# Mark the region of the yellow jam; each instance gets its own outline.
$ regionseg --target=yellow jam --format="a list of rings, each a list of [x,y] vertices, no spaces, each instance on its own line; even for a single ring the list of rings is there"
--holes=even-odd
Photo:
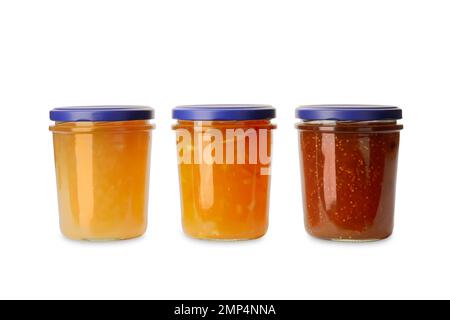
[[[146,120],[134,121],[90,122],[58,122],[49,128],[53,133],[54,149],[61,231],[67,237],[73,239],[100,240],[127,239],[140,236],[145,232],[147,224],[147,206],[151,137],[151,130],[153,126]]]

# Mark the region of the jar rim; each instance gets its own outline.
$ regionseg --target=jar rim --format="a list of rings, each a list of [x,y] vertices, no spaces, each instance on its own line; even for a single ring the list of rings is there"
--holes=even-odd
[[[360,121],[348,121],[326,120],[304,120],[297,124],[296,123],[296,128],[301,131],[314,131],[319,132],[342,133],[381,133],[398,132],[403,129],[403,125],[397,122],[397,120],[382,120]]]

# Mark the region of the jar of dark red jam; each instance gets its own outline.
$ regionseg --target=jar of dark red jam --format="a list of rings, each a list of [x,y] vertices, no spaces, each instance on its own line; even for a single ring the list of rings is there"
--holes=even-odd
[[[395,193],[400,130],[404,127],[397,122],[402,118],[402,109],[395,107],[385,106],[351,105],[322,105],[318,106],[303,106],[296,109],[296,117],[302,120],[297,125],[299,134],[300,156],[306,231],[316,238],[340,241],[371,241],[385,239],[392,234],[394,222]]]

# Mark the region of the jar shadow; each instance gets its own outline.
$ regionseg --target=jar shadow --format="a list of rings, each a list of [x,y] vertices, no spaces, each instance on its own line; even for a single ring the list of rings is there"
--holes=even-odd
[[[78,240],[74,239],[70,239],[62,235],[61,236],[62,240],[68,243],[79,245],[98,246],[119,246],[133,244],[141,242],[145,240],[145,235],[133,238],[127,239],[120,239],[98,240],[92,240],[82,239]]]
[[[194,238],[189,236],[184,233],[182,233],[183,238],[188,241],[192,243],[203,244],[207,246],[233,246],[237,245],[242,246],[249,246],[249,245],[262,243],[266,238],[266,236],[262,236],[258,238],[252,239],[232,239],[228,240],[216,239],[204,239]]]
[[[346,246],[344,247],[353,246],[380,246],[384,244],[387,244],[393,241],[394,235],[392,235],[389,237],[384,239],[366,240],[345,240],[323,239],[315,237],[314,237],[308,234],[306,237],[311,243],[317,244],[321,244],[337,246]]]

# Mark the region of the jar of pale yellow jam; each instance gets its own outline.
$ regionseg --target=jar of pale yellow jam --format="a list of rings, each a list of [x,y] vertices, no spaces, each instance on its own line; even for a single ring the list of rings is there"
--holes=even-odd
[[[151,141],[151,132],[154,127],[149,121],[154,118],[154,109],[147,107],[123,106],[75,107],[56,108],[50,111],[50,119],[55,122],[50,128],[53,134],[54,151],[61,232],[68,238],[90,240],[113,240],[135,238],[145,233],[147,223],[148,188]]]

